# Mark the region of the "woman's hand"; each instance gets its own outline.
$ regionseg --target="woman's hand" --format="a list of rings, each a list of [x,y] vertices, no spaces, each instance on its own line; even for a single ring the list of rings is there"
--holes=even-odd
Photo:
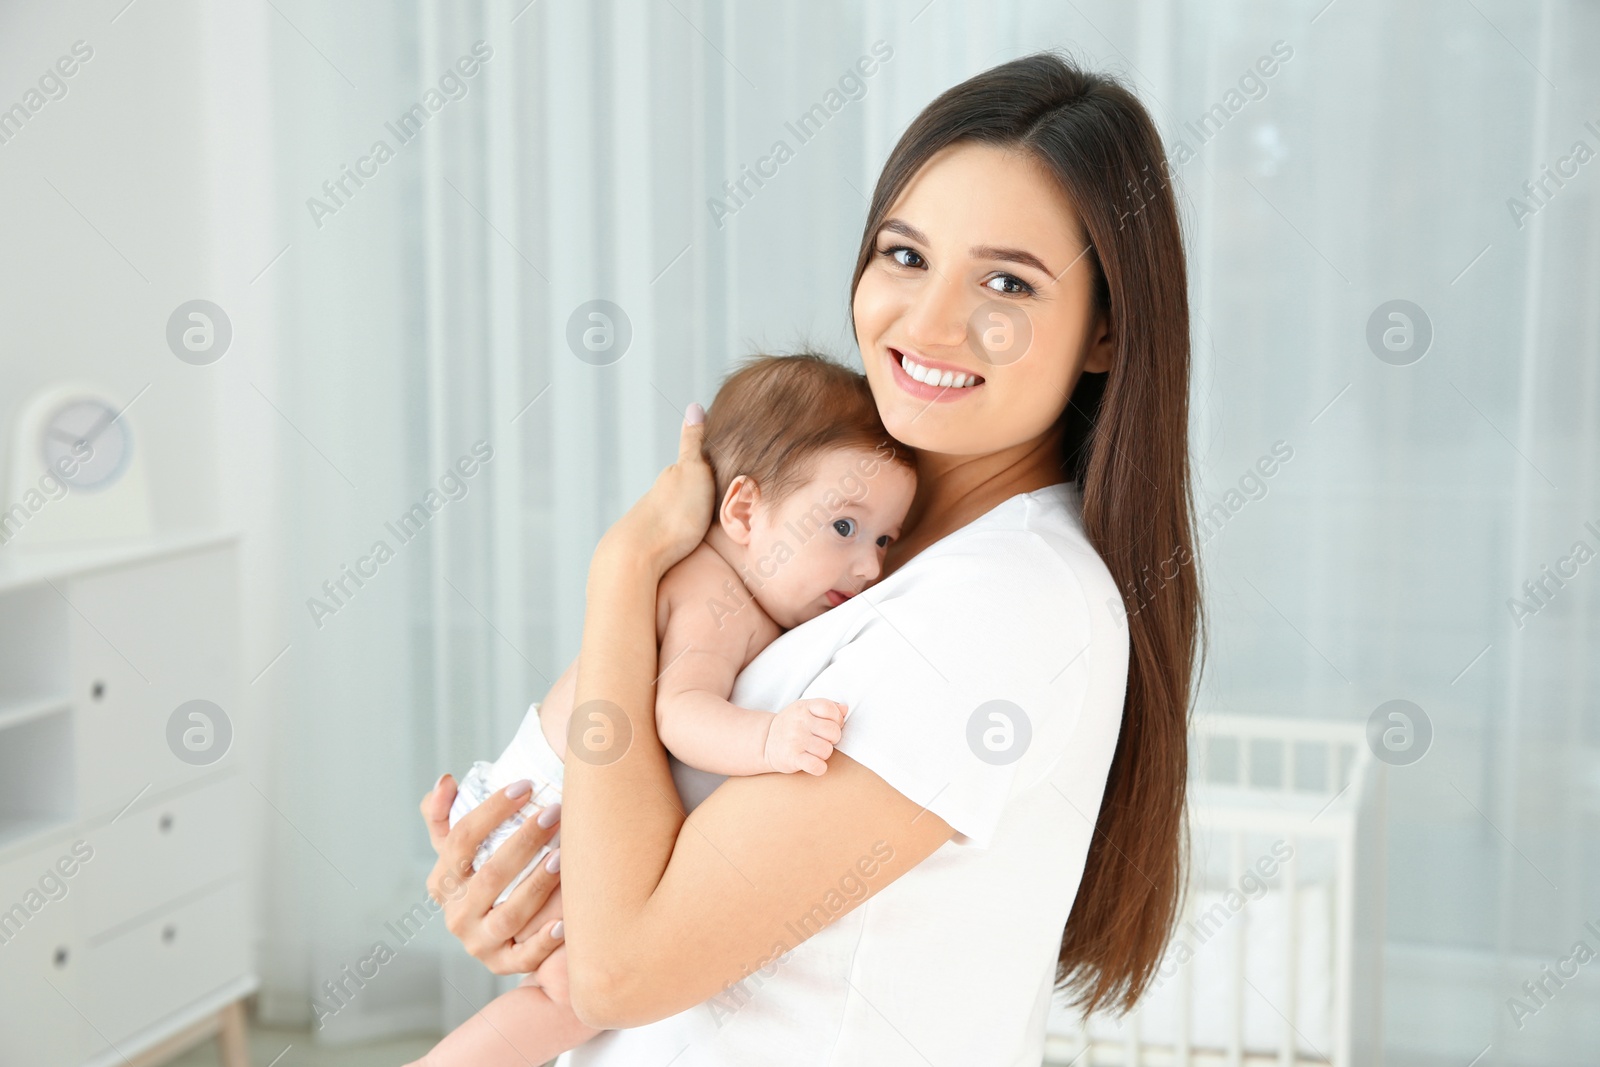
[[[494,903],[502,891],[559,828],[559,805],[550,806],[556,816],[547,827],[531,818],[493,854],[478,872],[472,872],[472,861],[479,846],[494,828],[526,803],[527,789],[515,796],[508,795],[517,785],[496,792],[450,829],[449,812],[458,790],[452,778],[446,774],[419,805],[438,859],[427,881],[428,895],[444,907],[447,927],[471,953],[496,974],[533,974],[564,941],[558,922],[562,915],[559,875],[542,862],[498,907]]]
[[[658,577],[689,553],[704,538],[715,508],[714,475],[702,452],[704,437],[704,412],[698,403],[690,405],[681,429],[678,460],[664,469],[648,492],[606,532],[596,552],[597,559],[645,560],[652,564]]]

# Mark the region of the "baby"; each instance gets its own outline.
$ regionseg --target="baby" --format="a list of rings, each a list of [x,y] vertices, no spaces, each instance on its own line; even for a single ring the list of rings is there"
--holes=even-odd
[[[885,432],[864,377],[818,355],[753,357],[726,379],[706,416],[705,455],[714,472],[718,508],[704,541],[663,576],[657,598],[658,666],[655,714],[660,741],[683,763],[720,775],[825,773],[834,735],[844,722],[845,708],[827,699],[803,699],[775,713],[735,706],[728,700],[738,673],[778,635],[842,603],[878,579],[888,544],[898,537],[915,489],[914,459]],[[565,1002],[564,948],[558,948],[539,970],[446,1037],[422,1062],[430,1066],[519,1067],[542,1063],[599,1032],[580,1024]],[[529,817],[560,800],[568,720],[572,710],[577,665],[575,661],[529,712],[505,752],[494,764],[476,763],[461,784],[450,814],[451,826],[495,791],[525,778],[533,783],[526,805],[485,839],[474,860],[475,870]],[[559,869],[558,833],[511,884],[516,885],[541,861]]]

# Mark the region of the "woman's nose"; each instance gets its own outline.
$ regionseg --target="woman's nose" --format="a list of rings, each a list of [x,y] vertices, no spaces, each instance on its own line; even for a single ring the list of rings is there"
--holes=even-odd
[[[917,347],[954,347],[965,343],[968,328],[967,319],[970,310],[956,282],[941,275],[930,268],[925,284],[921,286],[907,317],[907,339]]]

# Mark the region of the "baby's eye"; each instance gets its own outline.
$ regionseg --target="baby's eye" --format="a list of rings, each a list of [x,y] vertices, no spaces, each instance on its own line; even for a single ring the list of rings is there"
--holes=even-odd
[[[833,527],[840,536],[847,538],[853,536],[856,531],[856,523],[854,519],[848,518],[840,518],[833,521]]]
[[[881,535],[876,542],[877,547],[886,548],[891,540],[890,535]]]

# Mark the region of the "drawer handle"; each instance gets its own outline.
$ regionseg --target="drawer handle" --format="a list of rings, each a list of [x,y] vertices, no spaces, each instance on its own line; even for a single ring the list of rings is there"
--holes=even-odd
[[[102,700],[105,694],[106,686],[102,680],[97,680],[92,683],[91,692],[92,698],[97,701]]]
[[[159,820],[159,830],[164,833],[171,831],[173,824],[173,816],[169,813],[164,813]]]
[[[169,924],[162,929],[162,938],[163,942],[170,944],[175,940],[177,933],[175,925]]]
[[[69,957],[69,952],[67,946],[58,946],[54,952],[53,961],[54,965],[58,968],[64,968],[67,964]]]

